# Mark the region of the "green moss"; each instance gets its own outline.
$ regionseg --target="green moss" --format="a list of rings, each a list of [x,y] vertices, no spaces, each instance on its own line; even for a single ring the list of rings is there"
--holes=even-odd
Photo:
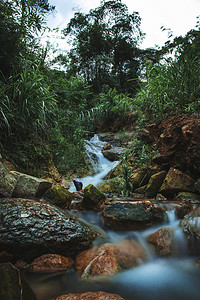
[[[71,202],[73,198],[72,192],[71,194],[65,187],[59,186],[53,186],[52,188],[47,191],[43,197],[46,201],[59,207],[64,207],[68,208],[70,205]]]

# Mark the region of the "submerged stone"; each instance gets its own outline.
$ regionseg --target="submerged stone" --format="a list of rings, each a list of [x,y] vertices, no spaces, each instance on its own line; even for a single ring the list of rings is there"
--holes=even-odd
[[[151,234],[147,239],[147,241],[154,246],[156,251],[157,255],[162,256],[170,256],[173,254],[174,248],[174,228],[172,227],[164,227]]]

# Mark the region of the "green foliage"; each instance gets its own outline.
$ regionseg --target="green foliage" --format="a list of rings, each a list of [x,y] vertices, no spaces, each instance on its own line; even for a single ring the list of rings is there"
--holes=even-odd
[[[99,94],[98,104],[94,107],[89,110],[86,111],[81,113],[81,118],[82,122],[86,125],[88,129],[93,130],[100,122],[105,121],[113,121],[117,118],[121,118],[125,116],[127,112],[131,109],[130,105],[131,99],[128,97],[122,94],[118,94],[116,90],[114,89],[110,89],[107,93],[103,93]]]

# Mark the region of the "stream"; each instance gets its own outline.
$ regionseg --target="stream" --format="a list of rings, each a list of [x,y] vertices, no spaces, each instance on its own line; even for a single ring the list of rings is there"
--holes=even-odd
[[[179,223],[173,206],[167,203],[167,218],[166,222],[144,230],[136,231],[114,231],[106,227],[99,213],[91,211],[72,211],[76,216],[90,224],[101,227],[108,233],[108,239],[106,242],[114,243],[126,239],[138,241],[145,251],[148,257],[148,261],[138,266],[111,276],[86,280],[81,280],[73,269],[64,272],[47,274],[31,273],[25,273],[26,280],[27,280],[36,294],[38,300],[49,300],[60,295],[71,293],[78,293],[92,291],[103,291],[118,294],[126,300],[200,300],[200,271],[195,266],[194,261],[196,257],[190,257],[185,246],[184,236],[179,227]],[[95,176],[90,176],[79,179],[83,182],[84,188],[87,184],[91,183],[97,186],[103,181],[103,178],[118,162],[110,162],[101,155],[101,149],[105,143],[99,141],[96,135],[91,141],[86,143],[86,150],[90,156],[96,172]],[[164,226],[169,226],[175,228],[176,246],[176,252],[174,256],[161,258],[156,255],[146,240],[148,236]],[[71,185],[70,191],[75,190]]]

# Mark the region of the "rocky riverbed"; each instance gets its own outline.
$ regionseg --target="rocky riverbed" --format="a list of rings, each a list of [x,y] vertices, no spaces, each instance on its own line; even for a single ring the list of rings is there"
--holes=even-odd
[[[92,183],[88,185],[81,191],[70,193],[64,185],[53,185],[48,181],[17,172],[8,171],[1,160],[0,165],[1,172],[0,181],[0,275],[0,294],[2,300],[15,299],[36,299],[40,300],[63,299],[117,299],[158,300],[163,299],[178,300],[199,299],[200,287],[200,273],[199,269],[200,251],[200,182],[196,165],[198,157],[196,150],[192,152],[193,160],[189,159],[186,149],[185,169],[177,167],[179,144],[195,150],[195,133],[199,124],[194,116],[193,120],[197,127],[193,128],[192,121],[184,118],[172,119],[174,126],[180,128],[177,139],[174,139],[173,125],[167,131],[162,124],[149,126],[147,131],[141,134],[141,138],[149,140],[149,133],[152,132],[151,139],[155,141],[156,133],[152,131],[158,126],[160,133],[159,141],[161,151],[154,159],[152,165],[140,170],[134,168],[131,164],[131,157],[128,162],[129,174],[132,190],[129,196],[118,195],[122,178],[121,163],[107,175],[107,180],[97,188]],[[109,145],[102,150],[119,158],[119,151],[123,153],[131,138],[131,134],[123,145],[115,142],[113,154]],[[174,152],[169,156],[170,149],[166,147],[167,136],[172,138]],[[176,166],[171,163],[176,161]]]

